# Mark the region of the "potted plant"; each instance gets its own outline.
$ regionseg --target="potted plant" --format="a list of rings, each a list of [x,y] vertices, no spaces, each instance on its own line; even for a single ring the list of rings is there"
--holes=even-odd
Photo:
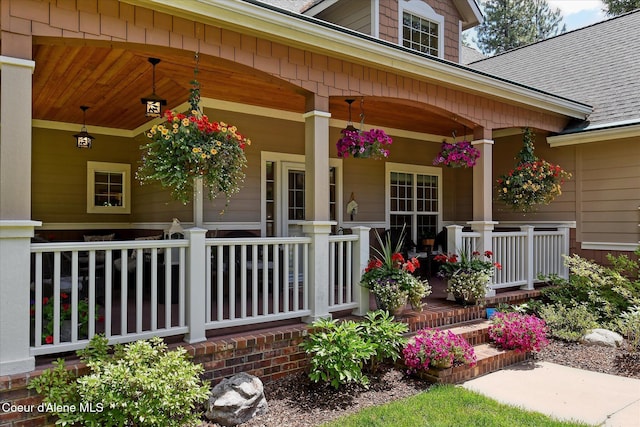
[[[393,248],[389,234],[383,241],[376,229],[376,237],[381,249],[371,247],[378,256],[371,259],[361,279],[360,285],[370,290],[374,295],[379,309],[387,310],[392,313],[405,305],[407,299],[414,309],[422,310],[422,299],[431,294],[431,288],[426,280],[422,280],[412,274],[420,265],[416,257],[406,261],[400,252],[403,244],[405,231],[404,227],[398,241]]]
[[[53,344],[55,303],[53,297],[43,297],[42,302],[42,330],[41,339],[44,344]],[[72,307],[70,295],[61,291],[60,296],[59,323],[60,339],[63,343],[71,340],[71,327]],[[78,302],[77,312],[78,334],[78,338],[88,338],[89,306],[86,300],[80,299]],[[30,307],[30,314],[32,318],[35,316],[36,308],[33,301]],[[96,319],[100,321],[104,318],[98,315],[96,305]]]
[[[176,113],[168,109],[164,115],[166,122],[152,127],[146,134],[150,141],[141,147],[144,152],[136,177],[141,183],[152,182],[159,182],[163,187],[170,188],[174,198],[186,204],[193,198],[194,179],[201,178],[208,191],[208,198],[213,199],[220,193],[225,194],[227,203],[232,195],[238,192],[245,177],[244,170],[247,162],[244,150],[251,142],[247,137],[241,134],[235,126],[221,122],[211,122],[202,112],[199,106],[200,95],[199,82],[193,79],[190,97],[191,110],[188,114]]]
[[[337,142],[338,157],[345,158],[351,155],[355,158],[370,158],[377,159],[389,157],[389,151],[385,146],[392,144],[392,139],[381,129],[373,129],[366,131],[361,131],[352,127],[343,129],[341,132],[343,136]]]
[[[476,356],[472,346],[461,336],[455,334],[450,331],[443,331],[436,329],[426,328],[418,331],[415,336],[409,339],[403,351],[403,359],[409,373],[418,373],[434,369],[446,369],[454,366],[463,365],[475,366],[476,362]]]
[[[488,330],[489,338],[499,347],[503,349],[513,349],[517,352],[538,352],[548,345],[548,340],[546,336],[547,329],[545,321],[536,316],[513,312],[504,313],[500,312],[496,312],[491,318],[491,323]]]
[[[450,143],[443,141],[441,146],[441,150],[434,160],[432,165],[443,165],[452,168],[470,168],[475,166],[477,160],[480,156],[480,152],[477,148],[473,147],[469,141],[463,141]]]
[[[464,305],[475,304],[481,304],[484,300],[490,280],[494,273],[494,269],[501,269],[502,267],[499,263],[495,263],[490,260],[493,255],[491,251],[485,251],[482,255],[475,250],[470,256],[463,252],[459,256],[455,254],[441,254],[434,257],[435,261],[442,263],[439,270],[438,275],[447,280],[447,292],[452,294],[456,301]]]
[[[561,187],[565,179],[571,178],[571,174],[565,171],[561,167],[539,159],[534,154],[534,148],[533,141],[535,136],[531,128],[526,128],[523,137],[523,147],[517,156],[518,163],[514,169],[510,170],[507,174],[501,175],[497,181],[497,198],[516,211],[528,212],[533,211],[540,205],[546,205],[552,202],[557,196],[561,195]]]

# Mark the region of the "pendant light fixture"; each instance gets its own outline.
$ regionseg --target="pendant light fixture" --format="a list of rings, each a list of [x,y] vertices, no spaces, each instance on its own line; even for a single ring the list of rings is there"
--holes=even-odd
[[[76,148],[85,148],[90,149],[92,146],[92,142],[95,138],[87,132],[86,125],[86,110],[90,108],[87,106],[80,106],[80,108],[83,112],[83,125],[81,129],[80,133],[73,135],[76,140]]]
[[[145,113],[146,117],[150,117],[155,118],[162,116],[162,106],[166,105],[167,101],[159,97],[155,92],[155,67],[160,61],[160,59],[151,57],[147,59],[152,65],[153,73],[153,77],[152,94],[144,98],[141,98],[141,103],[145,105]]]

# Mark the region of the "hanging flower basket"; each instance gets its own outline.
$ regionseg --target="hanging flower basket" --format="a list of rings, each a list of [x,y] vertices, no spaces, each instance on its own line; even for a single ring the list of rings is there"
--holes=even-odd
[[[252,142],[239,132],[236,127],[222,122],[212,122],[203,114],[199,107],[200,94],[198,81],[193,79],[190,98],[191,110],[187,115],[167,110],[164,115],[167,122],[153,126],[146,134],[150,141],[141,147],[144,152],[136,177],[143,184],[149,182],[159,182],[163,187],[171,189],[172,197],[186,204],[193,199],[194,179],[201,177],[211,200],[221,193],[225,195],[228,203],[230,197],[238,192],[245,178],[244,169],[247,163],[244,149]]]
[[[442,165],[453,168],[470,168],[475,166],[477,160],[480,156],[480,152],[477,148],[473,147],[469,141],[464,141],[449,143],[443,141],[440,152],[433,161],[433,166]]]
[[[354,128],[352,129],[346,128],[341,131],[343,136],[337,142],[338,157],[345,158],[351,156],[355,158],[366,158],[379,159],[389,157],[389,150],[384,147],[392,144],[392,138],[387,135],[382,129],[373,129],[366,131],[360,131]]]
[[[515,168],[500,177],[497,181],[498,198],[515,211],[528,212],[536,210],[539,205],[549,205],[561,192],[561,186],[565,180],[571,178],[571,174],[565,171],[561,167],[537,158],[533,153],[534,148],[533,143],[534,133],[527,127],[524,133],[523,142],[524,146],[517,156],[519,161]]]

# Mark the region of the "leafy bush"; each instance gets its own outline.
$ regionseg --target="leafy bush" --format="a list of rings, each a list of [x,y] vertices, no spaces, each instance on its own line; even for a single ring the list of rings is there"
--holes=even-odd
[[[630,310],[621,314],[620,318],[614,323],[614,329],[622,334],[628,341],[629,345],[632,350],[640,351],[640,306],[637,305],[630,308]]]
[[[544,321],[536,316],[523,314],[515,312],[507,313],[497,312],[491,319],[491,323],[488,331],[490,339],[496,343],[496,345],[504,349],[513,349],[519,352],[536,352],[548,345],[548,341],[546,337],[546,325]]]
[[[513,305],[505,303],[501,303],[496,306],[496,311],[504,313],[509,313],[513,312],[522,314],[537,315],[543,305],[542,301],[534,299],[530,299],[529,301],[521,304]]]
[[[407,340],[402,335],[409,329],[405,323],[395,322],[393,317],[386,311],[378,310],[367,313],[365,320],[362,324],[362,332],[364,337],[374,345],[376,351],[374,355],[369,361],[369,371],[375,372],[380,363],[386,360],[390,359],[395,362],[400,357],[400,352]]]
[[[608,327],[633,305],[640,305],[640,281],[630,279],[637,271],[639,261],[633,261],[625,256],[614,257],[608,256],[612,267],[605,267],[584,259],[574,254],[570,257],[565,256],[565,262],[571,273],[569,281],[556,277],[550,277],[551,286],[542,290],[543,299],[548,302],[565,306],[572,306],[576,304],[585,305],[591,313],[595,313],[598,323]]]
[[[463,337],[454,334],[450,331],[443,331],[436,329],[427,328],[419,330],[414,337],[410,338],[407,344],[403,350],[404,362],[410,373],[421,371],[427,371],[429,368],[448,367],[456,365],[467,364],[474,366],[476,362],[475,352],[471,346]]]
[[[408,329],[404,323],[393,322],[393,317],[386,311],[369,312],[364,321],[360,322],[321,319],[313,323],[313,331],[303,343],[302,347],[307,354],[312,354],[309,377],[312,381],[329,383],[336,388],[348,383],[355,383],[367,386],[370,381],[363,371],[374,372],[382,361],[386,359],[396,360],[399,356],[399,351],[405,341],[402,335]]]
[[[197,403],[203,402],[208,398],[209,388],[203,384],[199,376],[203,369],[201,365],[191,363],[187,358],[186,350],[179,348],[174,351],[167,351],[167,346],[159,337],[146,341],[138,341],[118,348],[111,358],[107,354],[106,338],[95,336],[89,344],[90,349],[80,354],[92,372],[79,378],[64,368],[64,361],[58,360],[54,369],[45,371],[41,376],[32,381],[28,386],[44,396],[43,402],[54,406],[52,411],[63,425],[78,423],[90,426],[110,426],[133,425],[156,426],[181,426],[198,424],[201,416],[195,409]],[[74,410],[67,410],[71,404]]]
[[[540,312],[541,317],[545,320],[548,330],[548,334],[552,337],[567,341],[578,341],[591,329],[598,327],[597,316],[591,312],[589,307],[583,304],[572,306],[567,306],[560,304],[550,304],[543,307]]]

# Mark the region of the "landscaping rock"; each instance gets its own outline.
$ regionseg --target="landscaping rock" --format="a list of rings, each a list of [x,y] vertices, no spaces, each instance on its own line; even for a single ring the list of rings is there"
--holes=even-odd
[[[582,339],[582,343],[586,345],[595,345],[611,347],[617,347],[621,346],[623,341],[623,337],[619,334],[615,332],[609,330],[603,329],[593,329],[589,334],[585,335]]]
[[[252,375],[245,373],[241,373],[229,378],[224,379],[212,389],[207,412],[205,413],[206,418],[223,426],[234,426],[246,422],[256,416],[262,415],[267,412],[268,405],[264,395],[263,385],[260,379]]]

